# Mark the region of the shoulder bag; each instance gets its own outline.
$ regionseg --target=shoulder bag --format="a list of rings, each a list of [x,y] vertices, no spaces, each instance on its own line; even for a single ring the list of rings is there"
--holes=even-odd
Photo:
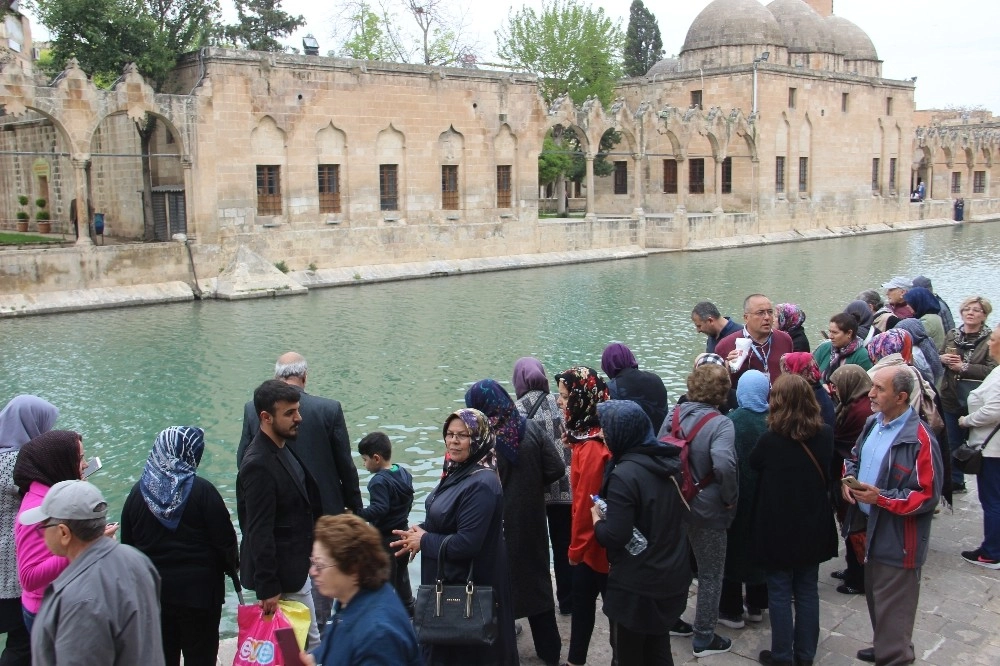
[[[498,631],[496,607],[493,588],[489,586],[477,585],[473,582],[473,563],[470,562],[466,583],[457,585],[446,584],[444,580],[444,566],[445,546],[453,535],[449,535],[443,539],[439,548],[436,581],[433,585],[420,585],[416,599],[413,623],[418,640],[421,644],[459,646],[490,646],[494,644]]]
[[[983,451],[1000,428],[999,422],[982,444],[970,445],[967,441],[953,451],[953,465],[964,474],[978,474],[982,467]]]
[[[968,414],[968,399],[969,395],[972,391],[977,389],[982,385],[983,381],[979,380],[961,379],[956,379],[955,388],[956,399],[960,406],[963,414]]]

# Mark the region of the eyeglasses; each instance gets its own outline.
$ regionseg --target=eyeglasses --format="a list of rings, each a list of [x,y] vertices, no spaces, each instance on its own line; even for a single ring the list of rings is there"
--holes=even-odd
[[[961,310],[962,313],[984,313],[984,310],[978,307],[966,307]]]
[[[35,529],[40,532],[43,532],[49,528],[57,526],[63,524],[58,522],[52,523],[45,522],[47,523],[41,523],[35,526]]]
[[[444,436],[445,440],[450,439],[455,439],[461,441],[471,441],[472,435],[467,433],[462,433],[447,431]]]
[[[770,317],[774,317],[775,312],[772,308],[768,310],[761,310],[753,312],[747,313],[759,318]]]
[[[317,571],[321,571],[328,568],[337,566],[333,563],[325,563],[320,560],[313,558],[309,558],[310,566]]]

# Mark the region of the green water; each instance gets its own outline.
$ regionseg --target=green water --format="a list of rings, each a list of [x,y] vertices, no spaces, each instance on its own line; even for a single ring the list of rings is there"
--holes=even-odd
[[[342,401],[353,443],[372,430],[383,429],[393,440],[395,460],[411,468],[418,494],[412,519],[422,518],[423,498],[438,480],[442,455],[441,422],[450,411],[461,406],[467,385],[489,376],[509,384],[513,362],[522,355],[537,356],[552,374],[578,363],[598,368],[602,348],[613,339],[630,345],[642,367],[661,374],[673,399],[681,393],[693,357],[704,349],[704,338],[694,331],[688,314],[698,300],[711,299],[727,314],[739,314],[746,294],[761,291],[777,302],[797,302],[807,313],[806,329],[814,346],[828,319],[864,288],[874,288],[893,275],[927,274],[955,311],[961,298],[978,292],[1000,306],[1000,273],[996,269],[1000,237],[994,224],[698,253],[659,255],[641,259],[319,290],[302,297],[234,302],[202,302],[3,320],[0,359],[0,401],[21,393],[37,394],[61,408],[57,427],[82,432],[87,456],[100,455],[105,468],[91,479],[104,491],[115,515],[140,473],[156,432],[170,425],[195,424],[206,430],[207,447],[199,473],[217,485],[235,517],[235,450],[241,430],[242,406],[258,383],[270,377],[276,356],[289,349],[304,353],[310,365],[308,391]],[[363,486],[367,475],[356,455]]]

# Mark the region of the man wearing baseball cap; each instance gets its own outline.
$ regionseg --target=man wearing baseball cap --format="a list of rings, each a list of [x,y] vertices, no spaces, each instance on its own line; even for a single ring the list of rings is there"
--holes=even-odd
[[[32,633],[33,666],[65,666],[101,664],[124,666],[143,664],[162,666],[164,662],[161,638],[159,607],[160,578],[153,564],[140,552],[105,536],[107,504],[98,489],[87,481],[72,480],[57,483],[51,487],[40,506],[26,511],[19,518],[21,524],[43,531],[45,544],[52,553],[67,558],[71,563],[46,590]]]
[[[904,297],[906,292],[913,287],[912,279],[904,276],[894,276],[887,282],[881,285],[887,296],[887,305],[891,310],[893,315],[899,319],[910,318],[914,316],[914,312],[906,302]]]

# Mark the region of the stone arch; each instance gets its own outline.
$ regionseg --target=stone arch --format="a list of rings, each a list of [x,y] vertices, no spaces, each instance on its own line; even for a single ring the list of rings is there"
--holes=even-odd
[[[379,168],[375,190],[377,195],[375,199],[382,211],[397,211],[401,213],[407,210],[408,201],[405,195],[407,179],[406,148],[405,135],[390,123],[387,127],[380,131],[376,138],[376,157]],[[394,189],[389,174],[395,172]],[[383,183],[383,171],[387,177]],[[395,214],[389,213],[390,217]]]
[[[440,188],[441,196],[440,207],[445,210],[452,210],[457,211],[465,208],[464,202],[466,189],[465,141],[465,137],[451,125],[447,131],[440,133],[437,144],[438,161],[440,165]]]
[[[250,133],[250,145],[254,171],[251,176],[256,193],[256,216],[265,218],[264,225],[284,221],[280,218],[287,213],[286,201],[287,163],[287,136],[270,115],[263,115]],[[279,218],[276,222],[269,218]],[[255,200],[252,196],[247,200]]]
[[[813,150],[813,129],[811,119],[807,112],[801,121],[799,129],[798,146],[799,163],[795,165],[790,165],[800,196],[809,196],[812,190],[814,162],[812,158]]]
[[[348,150],[346,133],[331,122],[317,131],[315,138],[318,188],[317,196],[320,215],[337,215],[349,210],[350,188]],[[327,222],[336,221],[334,217]]]
[[[494,159],[497,173],[494,192],[498,208],[514,208],[516,204],[519,180],[518,143],[517,138],[509,124],[505,122],[500,127],[494,138]],[[506,186],[505,190],[501,191],[502,184]]]
[[[286,148],[286,133],[277,124],[271,116],[265,114],[250,133],[251,150],[255,156],[283,155]]]

